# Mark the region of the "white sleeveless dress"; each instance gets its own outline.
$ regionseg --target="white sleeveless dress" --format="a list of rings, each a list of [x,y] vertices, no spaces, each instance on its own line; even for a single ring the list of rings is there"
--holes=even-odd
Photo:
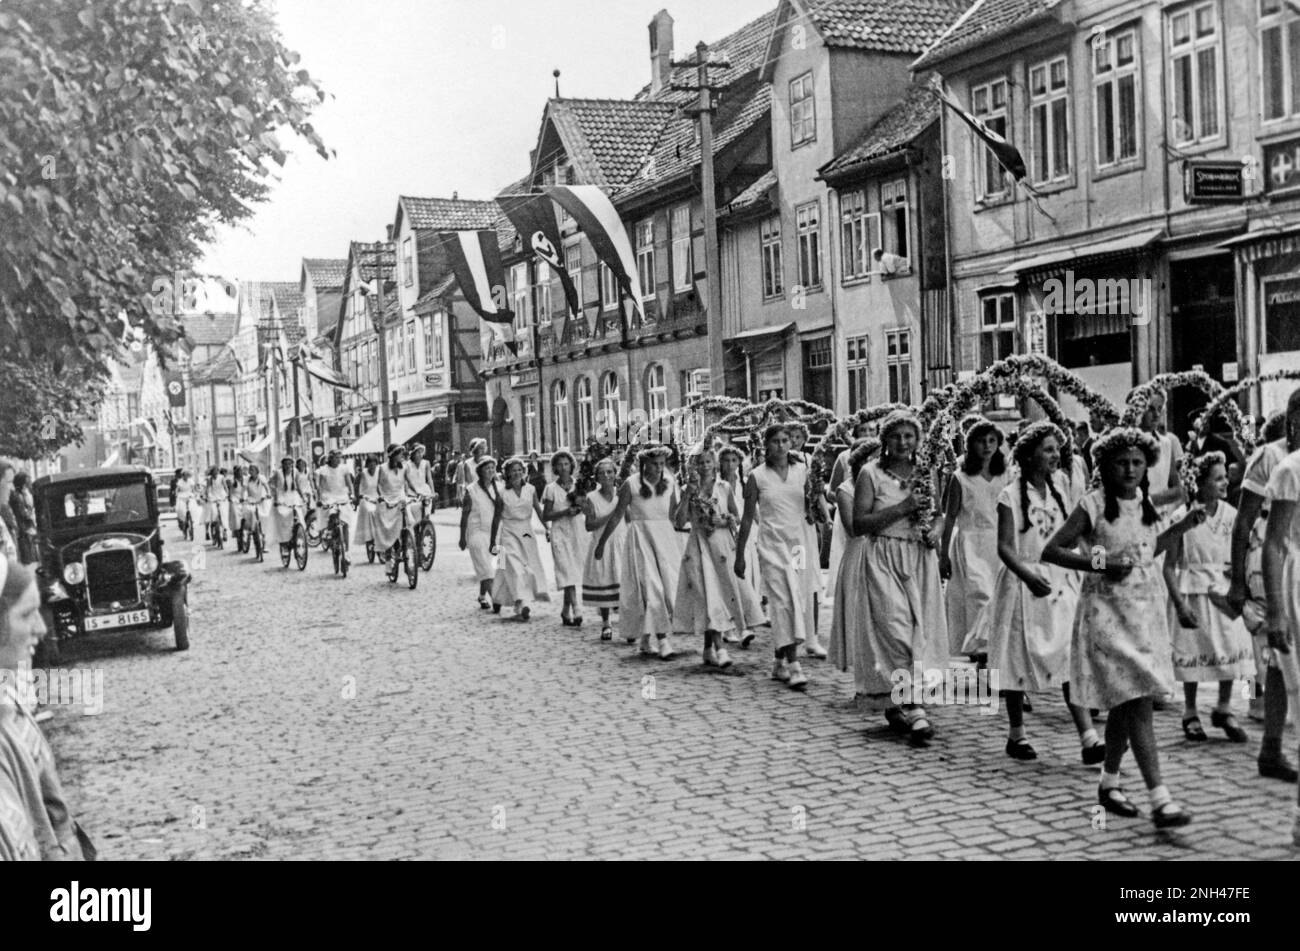
[[[357,512],[356,525],[353,537],[354,544],[364,546],[366,542],[371,542],[375,539],[374,521],[378,496],[378,467],[372,475],[363,468],[359,474],[357,482],[360,500]]]
[[[670,486],[662,495],[652,492],[649,498],[642,498],[640,475],[632,474],[625,484],[630,488],[631,500],[627,510],[627,533],[620,585],[620,612],[622,632],[626,638],[671,633],[673,629],[672,608],[685,546],[683,536],[675,530],[669,515],[677,500],[676,482],[669,478]]]
[[[549,522],[556,588],[561,589],[571,586],[580,586],[583,582],[585,558],[589,547],[589,538],[584,526],[584,520],[581,515],[558,518]],[[569,491],[560,486],[558,482],[551,482],[546,486],[542,497],[544,510],[546,501],[551,501],[553,513],[570,508]]]
[[[518,492],[508,488],[501,489],[503,508],[498,537],[498,565],[491,593],[492,601],[497,604],[512,604],[516,601],[550,600],[549,588],[540,556],[534,525],[535,488],[526,482]]]
[[[808,470],[801,462],[793,462],[783,479],[764,464],[755,468],[751,474],[758,488],[758,512],[757,551],[763,592],[767,597],[775,647],[780,648],[798,644],[815,634],[814,597],[819,587],[818,551],[805,515],[805,488]]]
[[[953,476],[950,491],[961,493],[961,508],[956,522],[951,554],[952,574],[944,591],[949,637],[949,653],[953,655],[978,653],[987,650],[987,643],[978,634],[978,622],[991,597],[999,559],[997,553],[997,499],[1011,478],[1009,472],[987,479],[958,470]]]
[[[746,630],[764,622],[759,599],[748,582],[735,576],[735,527],[718,527],[711,530],[693,522],[686,543],[673,610],[674,631],[702,635],[707,631],[725,632]],[[730,514],[729,504],[733,498],[731,486],[721,479],[716,479],[710,496],[714,509],[720,514]]]
[[[476,480],[466,489],[470,502],[470,512],[466,527],[466,546],[471,558],[477,583],[494,580],[498,567],[496,558],[491,553],[490,533],[495,509],[494,500]],[[496,484],[495,489],[500,493],[501,487]]]
[[[620,582],[627,541],[627,521],[620,521],[609,535],[601,560],[595,558],[595,548],[604,529],[603,524],[598,531],[590,533],[583,573],[583,603],[594,608],[618,609],[620,597]],[[600,490],[596,489],[586,495],[597,518],[607,517],[618,506],[618,494],[616,490],[612,499],[606,499]]]

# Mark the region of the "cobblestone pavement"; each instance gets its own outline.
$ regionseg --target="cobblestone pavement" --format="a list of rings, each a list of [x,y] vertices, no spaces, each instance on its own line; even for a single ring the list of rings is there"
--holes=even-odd
[[[1037,695],[1028,728],[1041,759],[1024,765],[1004,756],[1005,719],[957,705],[933,709],[938,736],[929,750],[916,750],[852,708],[852,678],[819,661],[804,662],[812,683],[802,696],[769,680],[770,642],[764,633],[727,673],[705,671],[698,644],[679,639],[677,660],[639,659],[620,637],[601,644],[593,611],[578,630],[559,625],[559,601],[538,606],[525,624],[478,610],[468,556],[456,549],[452,516],[440,512],[438,562],[416,591],[388,584],[378,565],[359,564],[347,580],[336,580],[318,551],[304,573],[236,554],[210,552],[192,587],[192,649],[174,653],[167,631],[100,637],[67,647],[64,661],[104,670],[105,704],[100,716],[61,706],[47,726],[75,807],[106,859],[367,858],[1288,858],[1294,787],[1255,775],[1258,725],[1245,748],[1217,738],[1195,748],[1180,736],[1178,706],[1158,716],[1157,731],[1168,784],[1197,820],[1179,834],[1155,832],[1147,818],[1094,825],[1096,771],[1079,763],[1076,741],[1060,697]],[[1147,814],[1146,794],[1130,756],[1125,763],[1125,786]]]

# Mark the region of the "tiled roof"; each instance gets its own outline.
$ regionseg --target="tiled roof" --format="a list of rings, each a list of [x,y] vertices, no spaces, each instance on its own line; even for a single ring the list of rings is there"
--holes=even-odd
[[[775,169],[769,169],[755,182],[736,196],[727,206],[727,212],[737,212],[757,204],[778,182],[777,175]]]
[[[834,176],[862,163],[899,151],[908,145],[938,119],[940,107],[937,97],[924,86],[918,84],[912,86],[903,100],[845,150],[820,169],[821,176]]]
[[[372,281],[381,268],[386,279],[392,279],[396,264],[396,254],[394,245],[390,242],[386,242],[381,262],[376,263],[377,255],[368,249],[369,242],[360,242],[354,241],[350,243],[349,256],[349,261],[355,260],[359,261],[358,269],[363,281]]]
[[[221,383],[231,382],[237,377],[239,370],[237,358],[233,350],[228,345],[223,347],[213,359],[195,368],[193,378],[193,382],[201,384],[214,382]]]
[[[238,316],[234,314],[187,314],[180,318],[186,337],[193,346],[211,346],[224,344],[234,335]]]
[[[657,140],[664,125],[678,109],[672,102],[599,99],[551,99],[548,103],[548,112],[564,144],[569,159],[578,170],[582,181],[611,190],[619,189],[638,171],[646,156]]]
[[[615,201],[646,192],[699,166],[702,149],[696,141],[695,120],[688,116],[681,116],[666,123],[654,148],[641,165],[635,177],[613,196]],[[724,103],[719,113],[713,146],[715,156],[760,122],[766,121],[771,105],[771,86],[759,82],[746,98],[738,102]]]
[[[286,285],[282,283],[278,283],[272,286],[272,292],[281,318],[287,320],[296,320],[304,306],[305,299],[298,284]]]
[[[890,52],[919,54],[935,41],[970,6],[970,0],[806,0],[810,18],[828,46],[850,47]]]
[[[726,68],[709,68],[710,83],[720,87],[726,86],[761,66],[764,58],[767,43],[778,8],[771,10],[718,41],[708,44],[712,58],[725,59],[731,64]],[[642,88],[634,97],[639,100],[650,99],[680,103],[688,102],[696,97],[695,93],[670,89],[672,84],[694,85],[696,81],[696,66],[691,65],[674,67],[669,82],[656,96],[651,97],[649,84]],[[691,63],[695,62],[695,52],[693,44],[689,49],[681,49],[677,58]]]
[[[309,276],[316,291],[322,291],[341,288],[346,275],[347,259],[319,259],[303,258],[303,266]]]
[[[430,301],[445,296],[450,289],[456,284],[455,276],[449,274],[444,277],[426,292],[420,296],[416,303],[417,307]]]
[[[930,68],[933,64],[984,43],[1032,20],[1037,19],[1059,5],[1060,0],[976,0],[975,4],[959,19],[940,35],[937,39],[912,65],[917,70]]]
[[[495,202],[489,201],[399,196],[399,203],[412,228],[442,230],[470,230],[491,228],[497,211]]]

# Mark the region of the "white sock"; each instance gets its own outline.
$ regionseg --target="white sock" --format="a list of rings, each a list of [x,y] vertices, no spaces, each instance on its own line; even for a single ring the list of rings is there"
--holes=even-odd
[[[1013,742],[1017,742],[1025,739],[1025,729],[1023,725],[1019,727],[1011,727],[1009,730],[1009,740]]]
[[[1172,797],[1166,785],[1162,784],[1149,790],[1150,801],[1153,810],[1157,810],[1166,805],[1172,802]]]
[[[1095,728],[1088,728],[1081,736],[1081,740],[1082,746],[1086,749],[1096,745],[1101,742],[1097,732]]]
[[[1101,775],[1101,787],[1103,790],[1114,789],[1118,789],[1120,785],[1120,775],[1118,772],[1110,773],[1103,768]]]

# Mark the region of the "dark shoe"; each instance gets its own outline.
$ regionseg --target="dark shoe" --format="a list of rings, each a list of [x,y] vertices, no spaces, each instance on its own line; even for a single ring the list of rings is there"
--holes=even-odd
[[[1033,708],[1030,700],[1028,694],[1025,694],[1022,705],[1022,710],[1025,712],[1032,712]]]
[[[908,726],[908,734],[911,745],[918,747],[926,747],[935,734],[935,730],[922,709],[916,708],[911,711],[904,713]]]
[[[600,639],[603,641],[608,641],[612,640],[612,628],[608,625],[604,625],[601,630]]]
[[[492,603],[492,612],[495,614],[500,614],[502,607],[502,605],[498,603]]]
[[[1099,742],[1091,746],[1082,748],[1081,753],[1082,760],[1085,765],[1098,765],[1104,761],[1106,749],[1104,743]]]
[[[1139,816],[1139,810],[1119,788],[1105,789],[1098,788],[1098,800],[1105,810],[1119,816],[1127,818],[1133,818]]]
[[[1299,775],[1295,767],[1284,756],[1280,755],[1276,758],[1267,758],[1261,757],[1258,762],[1258,769],[1261,777],[1278,779],[1290,783],[1296,783]]]
[[[901,734],[905,734],[909,732],[909,727],[906,718],[901,710],[896,707],[890,707],[885,710],[885,718],[892,731]]]
[[[1187,740],[1195,742],[1205,742],[1208,738],[1198,717],[1194,715],[1193,716],[1182,719],[1182,729]]]
[[[1164,697],[1153,698],[1152,707],[1155,712],[1163,712],[1169,708],[1169,701]]]
[[[519,619],[522,621],[528,621],[530,617],[531,613],[529,606],[524,606],[521,610],[519,614]]]
[[[1216,711],[1211,714],[1211,722],[1214,727],[1222,729],[1230,741],[1236,743],[1243,743],[1248,741],[1248,734],[1240,727],[1232,713],[1224,713]]]
[[[1152,812],[1152,820],[1157,829],[1177,828],[1188,825],[1192,820],[1191,814],[1171,802],[1156,809]]]
[[[583,624],[583,619],[581,615],[574,615],[571,619],[571,626],[575,627],[579,627]]]
[[[1008,740],[1004,751],[1012,758],[1017,760],[1024,761],[1036,760],[1038,755],[1028,740],[1023,738],[1018,740]]]

